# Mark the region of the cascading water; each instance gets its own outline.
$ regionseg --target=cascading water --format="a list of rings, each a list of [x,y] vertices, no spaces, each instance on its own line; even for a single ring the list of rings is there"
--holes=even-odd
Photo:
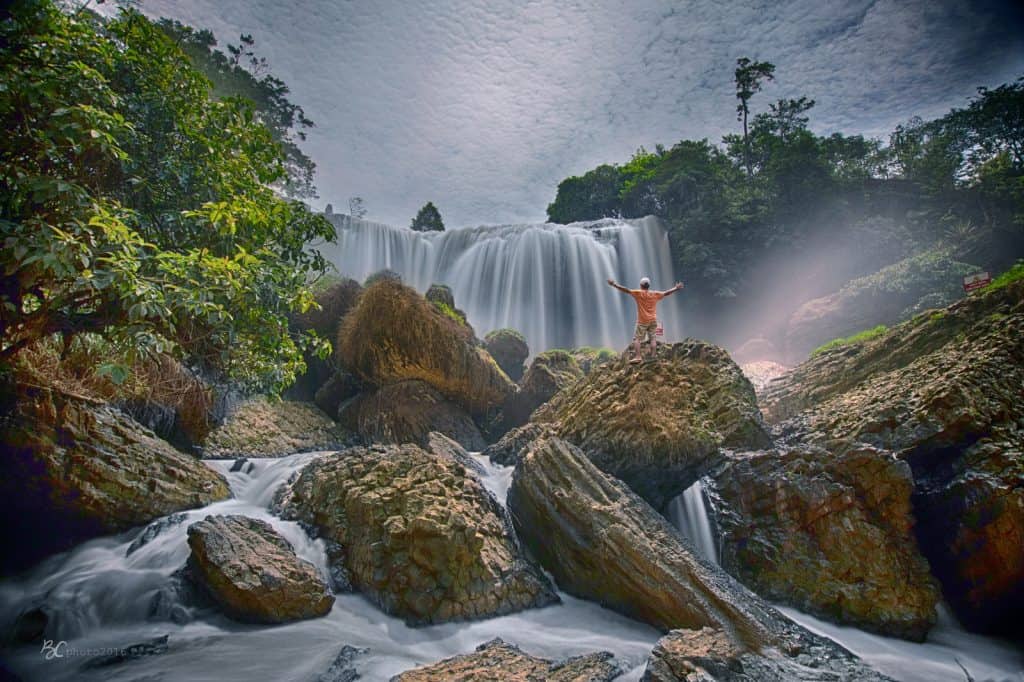
[[[668,507],[668,519],[693,545],[702,556],[717,565],[719,563],[715,540],[709,515],[707,511],[702,482],[697,480],[681,494],[671,500]]]
[[[660,634],[655,629],[561,592],[561,604],[479,621],[414,628],[386,614],[357,593],[340,595],[328,616],[279,626],[242,625],[211,610],[188,610],[173,589],[175,572],[188,560],[187,526],[212,514],[241,514],[269,521],[292,545],[299,556],[328,571],[322,541],[310,539],[298,524],[277,518],[267,510],[276,489],[317,453],[254,461],[252,472],[229,472],[231,461],[206,461],[227,477],[236,498],[157,520],[144,530],[89,541],[67,553],[50,558],[17,579],[0,581],[0,633],[9,633],[19,615],[40,606],[50,617],[45,636],[54,646],[65,640],[60,657],[47,658],[39,643],[20,645],[0,642],[3,662],[26,681],[138,679],[238,681],[269,680],[317,681],[345,645],[367,649],[353,661],[361,680],[380,681],[416,666],[473,651],[477,645],[499,636],[534,655],[555,659],[602,650],[612,651],[629,671],[621,680],[639,680],[647,656]],[[160,637],[168,634],[167,652],[100,668],[86,666],[96,654]],[[480,456],[482,482],[503,504],[512,469],[493,465]],[[149,540],[131,550],[133,542],[145,535]]]
[[[400,274],[405,282],[423,292],[434,282],[451,286],[457,306],[466,312],[469,321],[480,337],[492,330],[509,326],[523,333],[533,354],[556,347],[599,346],[622,347],[630,340],[635,313],[632,299],[606,286],[608,277],[634,289],[643,275],[651,277],[654,288],[667,289],[675,283],[667,235],[656,217],[627,221],[611,220],[565,225],[544,224],[477,227],[428,234],[338,215],[331,216],[338,229],[338,244],[320,247],[325,256],[334,263],[342,275],[361,281],[373,273],[387,268]],[[683,329],[679,310],[674,308],[678,298],[661,303],[665,340],[679,340]]]

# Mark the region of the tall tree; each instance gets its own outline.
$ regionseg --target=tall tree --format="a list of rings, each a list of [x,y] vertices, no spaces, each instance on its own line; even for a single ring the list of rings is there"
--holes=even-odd
[[[349,215],[354,218],[360,219],[364,218],[367,212],[364,201],[361,197],[356,196],[349,199]]]
[[[745,154],[745,161],[748,177],[752,176],[752,166],[750,161],[748,120],[749,114],[749,102],[752,96],[761,90],[763,81],[770,81],[774,79],[775,65],[768,62],[751,61],[748,57],[742,57],[737,60],[735,72],[736,96],[739,101],[737,108],[737,120],[743,122],[743,134]]]
[[[432,202],[427,202],[419,211],[410,226],[412,230],[421,232],[430,231],[444,231],[444,225],[440,214],[438,210]]]

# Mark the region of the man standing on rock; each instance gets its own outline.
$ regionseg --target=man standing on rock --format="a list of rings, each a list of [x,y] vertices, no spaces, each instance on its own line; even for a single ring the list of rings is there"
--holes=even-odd
[[[608,284],[622,292],[630,294],[635,300],[637,307],[637,323],[633,341],[634,356],[630,361],[631,365],[642,362],[641,344],[645,336],[650,339],[651,358],[655,357],[656,351],[656,332],[657,328],[656,307],[659,300],[682,289],[684,284],[677,282],[673,288],[665,291],[650,291],[650,278],[644,276],[640,281],[640,290],[634,290],[628,289],[618,284],[612,279],[607,280]]]

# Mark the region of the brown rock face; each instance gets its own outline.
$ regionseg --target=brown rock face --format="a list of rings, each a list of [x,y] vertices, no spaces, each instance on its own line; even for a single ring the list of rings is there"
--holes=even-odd
[[[847,652],[822,638],[807,637],[787,655],[774,651],[758,654],[739,649],[723,631],[707,628],[696,630],[673,630],[658,641],[651,653],[642,681],[649,682],[786,682],[801,680],[809,682],[834,681],[881,682],[890,679],[866,667]]]
[[[410,380],[387,385],[377,390],[362,394],[342,405],[337,417],[342,426],[373,442],[392,443],[413,443],[426,446],[431,432],[438,432],[450,437],[468,450],[480,451],[487,446],[477,426],[463,409],[447,400],[428,383],[417,380]]]
[[[756,402],[753,387],[724,350],[705,342],[692,340],[660,347],[657,360],[634,367],[624,357],[597,367],[569,390],[559,393],[533,415],[533,422],[549,424],[559,436],[582,448],[600,469],[620,479],[658,509],[696,480],[713,463],[721,447],[760,448],[770,445]]]
[[[839,453],[806,446],[786,451],[746,452],[728,455],[724,464],[713,472],[706,488],[716,509],[723,567],[760,595],[791,604],[834,621],[920,641],[935,622],[939,594],[926,562],[916,548],[910,502],[913,482],[909,466],[885,453],[866,446]]]
[[[212,458],[263,457],[277,457],[302,452],[333,449],[344,446],[352,441],[352,435],[343,429],[313,404],[283,400],[275,401],[260,397],[244,402],[226,419],[225,423],[213,431],[204,444],[204,456]]]
[[[571,385],[585,375],[574,358],[567,350],[553,350],[542,353],[535,358],[523,377],[517,390],[506,401],[502,407],[502,432],[525,424],[536,409],[545,403],[561,390]]]
[[[469,682],[479,680],[489,680],[497,682],[609,682],[621,674],[620,668],[614,663],[612,654],[608,652],[599,652],[556,662],[531,656],[514,645],[508,644],[500,639],[495,639],[478,646],[474,653],[449,658],[435,664],[414,669],[393,677],[391,682],[434,682],[441,679],[450,682]]]
[[[17,519],[17,523],[4,524],[5,547],[19,547],[2,562],[4,570],[22,568],[51,553],[60,551],[89,537],[126,530],[179,510],[199,507],[232,496],[224,478],[197,459],[181,453],[117,409],[48,389],[19,389],[13,411],[3,417],[0,439],[5,456],[4,474],[0,479],[0,509],[6,519]]]
[[[347,313],[355,306],[362,291],[362,286],[355,281],[347,278],[343,278],[325,285],[313,295],[319,307],[296,315],[292,321],[292,327],[298,331],[313,330],[321,337],[333,341],[337,335],[337,329]],[[316,392],[332,377],[336,370],[336,358],[322,359],[310,352],[303,356],[307,366],[307,371],[297,379],[296,383],[286,391],[285,397],[292,400],[309,402],[314,400]],[[333,410],[324,410],[329,414],[333,414]]]
[[[622,483],[598,470],[579,449],[555,437],[533,441],[517,465],[507,500],[518,534],[544,567],[552,573],[560,587],[577,596],[594,601],[663,630],[711,626],[727,632],[734,641],[755,649],[774,641],[773,624],[782,619],[730,577],[698,558],[663,518]]]
[[[211,516],[188,527],[188,542],[192,552],[190,559],[195,575],[229,616],[242,621],[270,623],[280,623],[322,616],[329,612],[335,600],[312,564],[297,557],[291,545],[264,521],[243,516]]]
[[[322,536],[342,548],[330,558],[344,563],[354,586],[374,600],[382,609],[418,625],[493,616],[549,603],[557,599],[542,574],[524,559],[501,507],[462,462],[442,450],[436,453],[408,445],[358,448],[323,457],[308,465],[294,482],[280,490],[276,505],[285,517],[301,520],[315,527]]]
[[[972,297],[943,310],[926,313],[867,343],[821,354],[771,386],[764,396],[766,408],[780,423],[776,429],[784,439],[825,444],[843,437],[892,451],[911,465],[915,482],[914,503],[919,543],[958,618],[972,629],[1011,633],[1017,629],[1016,615],[1024,604],[1024,562],[1021,558],[1021,530],[1024,526],[1024,491],[1021,460],[1024,411],[1024,281]]]
[[[485,348],[491,355],[506,374],[514,381],[518,382],[523,375],[525,361],[529,355],[529,349],[525,339],[517,330],[505,328],[493,331],[485,335]]]
[[[359,378],[378,386],[405,380],[422,380],[473,415],[480,415],[501,404],[514,389],[513,385],[487,352],[477,346],[471,329],[448,316],[412,289],[395,282],[382,280],[367,288],[356,307],[346,318],[339,332],[336,351],[343,366]]]

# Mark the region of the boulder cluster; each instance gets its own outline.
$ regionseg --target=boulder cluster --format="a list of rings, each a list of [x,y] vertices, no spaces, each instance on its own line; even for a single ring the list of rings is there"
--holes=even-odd
[[[322,616],[334,608],[336,592],[358,590],[381,609],[415,626],[493,617],[558,602],[558,589],[653,626],[664,634],[648,659],[644,680],[885,680],[845,649],[791,622],[765,600],[788,604],[829,620],[920,642],[934,624],[938,602],[945,598],[968,628],[1009,634],[1024,603],[1024,399],[1024,282],[922,314],[869,341],[822,352],[757,391],[724,349],[693,339],[661,346],[652,361],[632,366],[625,354],[589,349],[547,351],[531,357],[521,335],[502,329],[479,341],[444,286],[425,297],[390,276],[362,288],[350,282],[326,288],[321,306],[332,315],[294,321],[336,340],[334,355],[309,373],[290,401],[245,401],[202,444],[208,456],[257,457],[316,450],[302,469],[277,490],[268,520],[214,514],[187,527],[191,556],[178,576],[228,616],[244,622],[279,623]],[[68,529],[65,539],[119,531],[231,496],[225,479],[193,457],[177,451],[115,408],[51,389],[20,390],[5,417],[3,440],[12,457],[2,500],[11,512]],[[607,651],[552,662],[495,639],[466,654],[405,672],[395,679],[611,680],[623,670]],[[673,500],[699,481],[707,496],[718,541],[716,557],[706,557],[665,518]],[[484,487],[481,467],[467,450],[483,450],[493,463],[514,467],[506,501]],[[321,555],[300,557],[285,537],[296,527],[319,540]],[[339,656],[339,669],[351,680],[353,649]],[[156,525],[138,535],[140,546],[162,529]],[[64,547],[36,547],[37,558]]]

